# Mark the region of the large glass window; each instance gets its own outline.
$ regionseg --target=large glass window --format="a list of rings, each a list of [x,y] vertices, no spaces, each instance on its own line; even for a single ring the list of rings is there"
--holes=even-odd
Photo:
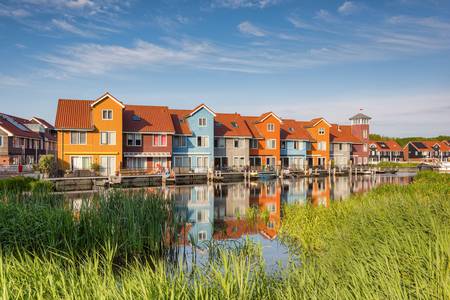
[[[71,162],[72,170],[88,170],[90,169],[92,164],[91,162],[92,158],[89,156],[74,156],[71,158]]]
[[[187,137],[185,136],[175,136],[174,139],[174,147],[186,147],[187,145]]]
[[[127,145],[130,146],[141,146],[142,144],[142,135],[140,134],[127,134]]]
[[[256,139],[251,139],[250,143],[250,147],[253,149],[258,149],[258,140]]]

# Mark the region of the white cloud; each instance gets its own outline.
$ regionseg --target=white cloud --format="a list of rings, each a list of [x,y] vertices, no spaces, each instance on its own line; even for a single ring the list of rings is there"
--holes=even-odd
[[[354,2],[350,1],[346,1],[338,8],[338,12],[343,15],[349,15],[354,13],[358,11],[359,9],[357,5]]]
[[[254,25],[250,22],[248,21],[244,21],[238,25],[238,30],[242,33],[247,35],[251,35],[259,37],[262,37],[266,35],[265,31]]]
[[[82,30],[74,25],[67,22],[68,21],[53,19],[52,22],[53,25],[57,28],[64,31],[78,35],[84,37],[93,37],[96,35],[91,32]]]
[[[23,79],[16,77],[11,76],[2,74],[0,72],[0,86],[25,86],[26,84],[26,83]]]
[[[445,22],[435,17],[431,17],[421,18],[402,15],[398,15],[400,16],[395,16],[391,17],[388,19],[388,23],[396,25],[401,25],[405,24],[410,25],[421,27],[436,29],[442,30],[446,30],[450,31],[450,22]]]
[[[264,8],[275,5],[281,2],[281,0],[214,0],[212,4],[214,8],[215,7],[222,7],[235,9],[242,8]]]
[[[333,21],[334,19],[334,18],[331,14],[331,13],[324,9],[321,9],[317,12],[316,13],[315,18],[320,19],[326,21]]]
[[[14,18],[22,18],[30,16],[31,14],[30,12],[24,9],[20,8],[15,8],[4,5],[0,3],[0,16],[2,16]]]

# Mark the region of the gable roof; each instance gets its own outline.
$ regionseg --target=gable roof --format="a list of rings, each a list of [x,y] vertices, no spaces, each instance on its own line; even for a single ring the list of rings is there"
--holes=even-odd
[[[39,124],[45,128],[46,129],[54,129],[54,126],[45,120],[41,118],[35,117],[33,117],[30,121],[30,122],[34,122]]]
[[[123,132],[138,132],[143,133],[147,132],[149,133],[156,132],[175,133],[174,127],[169,111],[168,107],[162,106],[155,106],[133,105],[126,105],[123,114]]]
[[[306,126],[304,127],[314,127],[319,123],[322,121],[324,121],[329,127],[333,126],[327,121],[326,120],[326,119],[322,117],[317,117],[319,118],[315,118],[311,120],[305,124]]]
[[[242,117],[246,124],[252,136],[252,138],[259,139],[265,138],[264,137],[259,131],[256,126],[256,123],[258,123],[259,117],[247,116],[242,116]]]
[[[40,138],[39,133],[33,131],[25,125],[30,123],[30,121],[22,118],[2,113],[0,113],[0,128],[8,134],[8,136],[16,136],[28,138],[33,138],[37,139]]]
[[[101,102],[106,99],[109,98],[116,102],[117,103],[123,108],[125,108],[125,105],[120,101],[113,96],[108,92],[106,92],[92,103],[91,102],[91,107],[94,107]]]
[[[245,121],[240,114],[234,113],[235,114],[227,113],[217,113],[215,120],[214,128],[215,136],[224,137],[252,137],[252,134]],[[233,126],[233,123],[235,123],[236,126]]]
[[[59,99],[58,103],[55,124],[56,129],[81,129],[92,130],[93,128],[91,113],[91,104],[94,102],[91,100],[85,100],[63,99]]]
[[[359,113],[355,115],[348,119],[350,120],[361,119],[365,119],[369,120],[372,118],[364,114],[360,113]]]
[[[282,122],[280,136],[282,140],[300,140],[313,141],[313,139],[305,128],[305,122],[303,122],[291,119],[283,119],[283,124]]]
[[[216,113],[207,106],[205,104],[201,104],[199,105],[190,112],[189,115],[190,116],[194,115],[195,113],[203,108],[207,110],[209,112],[215,117],[216,115]]]
[[[169,113],[174,127],[175,133],[175,134],[184,135],[192,135],[192,132],[186,119],[186,117],[191,111],[187,110],[183,110],[169,109]]]
[[[330,142],[333,143],[347,143],[358,144],[362,144],[361,140],[352,134],[352,130],[350,125],[344,125],[332,124],[331,128],[330,129]]]
[[[283,122],[281,118],[278,117],[275,113],[271,112],[267,112],[260,115],[258,122],[262,122],[268,118],[268,117],[272,116],[274,117],[281,123]]]
[[[388,141],[370,141],[369,143],[370,145],[374,145],[379,152],[398,151],[402,151],[402,147],[395,141],[394,140],[390,140]]]

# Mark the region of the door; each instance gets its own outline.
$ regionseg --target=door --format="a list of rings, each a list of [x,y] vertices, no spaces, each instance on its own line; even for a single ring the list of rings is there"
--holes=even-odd
[[[101,156],[100,159],[100,172],[102,176],[104,176],[115,175],[116,169],[116,157],[114,156]]]

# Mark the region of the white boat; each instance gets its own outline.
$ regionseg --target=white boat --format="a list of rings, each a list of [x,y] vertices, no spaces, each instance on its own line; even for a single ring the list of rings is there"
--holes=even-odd
[[[439,167],[439,172],[450,173],[450,162],[442,162]]]

